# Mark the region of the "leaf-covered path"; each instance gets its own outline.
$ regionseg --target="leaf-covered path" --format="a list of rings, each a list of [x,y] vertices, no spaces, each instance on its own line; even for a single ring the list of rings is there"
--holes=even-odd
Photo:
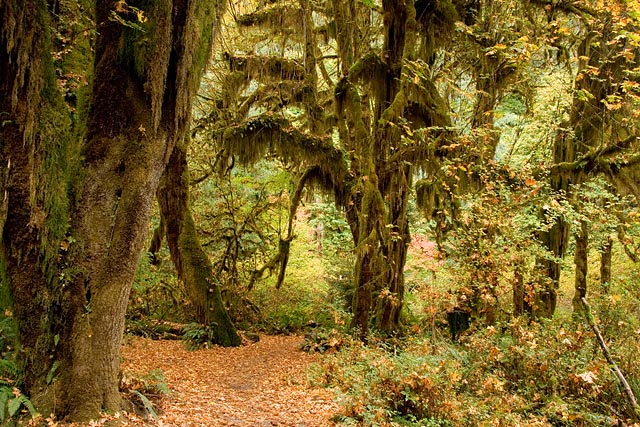
[[[206,349],[190,352],[185,349],[183,343],[178,341],[154,341],[134,337],[123,349],[124,371],[141,376],[155,369],[163,370],[170,394],[163,398],[159,425],[189,427],[244,426],[321,427],[334,425],[329,419],[339,411],[331,392],[325,389],[308,387],[306,370],[316,357],[298,350],[302,338],[293,336],[263,336],[259,342],[236,348],[220,348]]]

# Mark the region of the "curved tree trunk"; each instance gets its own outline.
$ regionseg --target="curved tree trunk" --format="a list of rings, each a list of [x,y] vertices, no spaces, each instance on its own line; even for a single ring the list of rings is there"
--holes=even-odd
[[[171,255],[179,277],[184,283],[193,306],[196,320],[202,324],[212,324],[217,325],[215,343],[225,346],[235,346],[240,345],[241,341],[225,309],[221,296],[220,290],[213,276],[211,263],[199,242],[196,229],[189,206],[189,175],[185,149],[181,146],[175,146],[169,164],[163,176],[162,182],[158,192],[158,199],[161,212],[162,220],[166,225],[167,240]]]

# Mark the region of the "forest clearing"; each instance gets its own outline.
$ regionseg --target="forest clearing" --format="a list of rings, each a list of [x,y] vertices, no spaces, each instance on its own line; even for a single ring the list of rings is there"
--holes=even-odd
[[[640,427],[640,1],[625,0],[0,0],[0,424],[39,427],[117,425],[197,426],[518,427]]]

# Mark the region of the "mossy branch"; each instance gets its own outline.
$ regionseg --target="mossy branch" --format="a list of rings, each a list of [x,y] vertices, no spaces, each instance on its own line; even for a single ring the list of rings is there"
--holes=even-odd
[[[238,125],[227,128],[223,135],[223,141],[225,152],[237,156],[239,162],[243,164],[254,164],[268,154],[275,155],[284,162],[300,163],[301,160],[310,165],[319,165],[324,172],[336,177],[336,181],[347,174],[348,170],[346,157],[345,153],[334,145],[330,136],[321,137],[305,133],[295,127],[282,117],[269,112]]]
[[[595,322],[588,303],[585,297],[581,297],[581,301],[584,307],[584,313],[587,321],[597,338],[600,346],[606,359],[624,390],[627,398],[633,409],[634,415],[636,419],[640,419],[640,408],[632,389],[621,371],[613,359],[598,327]]]
[[[377,53],[371,53],[364,56],[357,61],[348,71],[348,79],[353,82],[363,81],[369,83],[380,81],[383,81],[387,74],[387,68]]]
[[[265,78],[269,78],[277,80],[305,80],[305,71],[304,66],[297,61],[275,56],[253,55],[231,55],[225,52],[224,58],[228,63],[231,71],[240,71],[246,73],[249,78],[261,80]]]
[[[616,154],[630,147],[632,143],[638,141],[640,137],[635,134],[615,144],[611,144],[605,147],[591,150],[584,154],[574,161],[558,163],[552,166],[552,172],[589,172],[600,169],[603,171],[615,170],[619,170],[629,166],[632,166],[640,162],[640,155],[636,154],[620,161],[620,159],[605,160],[604,157]]]
[[[283,5],[265,9],[259,10],[239,16],[236,20],[237,24],[242,27],[266,27],[271,30],[280,31],[287,29],[294,28],[303,20],[302,9],[288,5]]]

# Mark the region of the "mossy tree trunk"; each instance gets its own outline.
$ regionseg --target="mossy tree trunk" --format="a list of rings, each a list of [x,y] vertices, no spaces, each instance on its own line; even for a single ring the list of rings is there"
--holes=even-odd
[[[600,261],[600,283],[601,283],[603,292],[607,293],[609,289],[611,281],[612,254],[613,252],[613,239],[608,235],[602,250]]]
[[[64,174],[69,127],[60,95],[56,91],[52,62],[49,52],[48,25],[48,13],[45,1],[27,0],[23,2],[3,1],[0,5],[0,168],[2,175],[0,195],[2,205],[1,220],[0,274],[3,295],[9,293],[11,308],[18,327],[17,352],[25,388],[31,395],[32,401],[47,410],[52,409],[52,401],[46,394],[48,387],[46,378],[54,363],[51,356],[54,346],[54,337],[62,319],[54,302],[60,298],[59,288],[52,286],[56,278],[58,248],[68,224],[67,217],[66,185]]]
[[[146,234],[150,210],[161,175],[174,145],[188,129],[191,103],[199,82],[200,72],[210,51],[211,26],[214,14],[212,4],[185,0],[156,3],[143,13],[149,21],[136,23],[146,31],[136,30],[110,19],[115,12],[124,20],[136,20],[136,14],[127,10],[113,10],[111,2],[96,2],[96,21],[100,29],[96,41],[92,94],[87,119],[83,152],[81,184],[73,187],[74,208],[70,210],[65,202],[68,174],[79,167],[79,163],[64,164],[71,159],[61,139],[67,118],[55,85],[52,63],[48,51],[48,13],[45,1],[27,0],[19,5],[4,1],[0,7],[2,26],[2,112],[9,112],[10,125],[2,127],[3,166],[9,167],[8,204],[2,239],[3,257],[19,330],[20,350],[18,354],[23,364],[25,390],[41,412],[74,421],[98,417],[101,411],[117,412],[122,408],[118,385],[121,340],[128,296]],[[70,236],[62,242],[65,232]]]
[[[354,315],[352,326],[358,330],[361,338],[365,338],[370,326],[390,334],[398,331],[400,327],[400,312],[402,308],[404,295],[404,268],[407,246],[410,240],[407,216],[407,209],[412,169],[408,162],[390,160],[393,154],[401,144],[401,133],[395,125],[402,114],[407,102],[403,94],[402,72],[403,62],[407,57],[404,44],[408,39],[415,42],[415,9],[403,2],[383,1],[384,45],[379,58],[379,70],[358,70],[363,64],[354,65],[340,84],[337,91],[341,137],[346,145],[355,150],[357,159],[352,164],[354,175],[359,176],[355,200],[358,211],[358,233],[356,245],[355,288],[352,310]],[[371,113],[364,106],[352,80],[357,80],[360,72],[365,75],[371,71],[372,84],[369,95],[373,105]],[[347,40],[354,37],[351,29],[337,27],[340,56],[345,61],[350,60],[353,52],[350,47],[340,46]],[[349,8],[335,12],[341,23],[345,16],[349,16]]]
[[[574,81],[574,93],[568,120],[560,125],[553,149],[554,155],[550,178],[551,188],[559,199],[570,201],[575,198],[575,188],[597,174],[601,174],[611,181],[613,185],[620,186],[621,171],[634,166],[636,162],[627,162],[624,158],[632,150],[638,148],[629,141],[635,141],[636,125],[624,124],[634,100],[628,99],[612,108],[608,103],[622,92],[625,84],[625,70],[632,65],[637,65],[637,59],[628,62],[622,53],[631,47],[617,41],[619,34],[612,23],[615,17],[610,10],[601,10],[597,16],[585,23],[585,35],[577,50],[577,77]],[[539,262],[546,276],[542,280],[536,301],[536,313],[550,318],[555,312],[558,286],[561,272],[558,258],[565,257],[570,226],[563,214],[542,212],[543,221],[552,223],[549,231],[541,234],[541,240],[553,258]],[[622,5],[622,11],[627,7]]]
[[[572,302],[574,313],[581,313],[583,309],[582,299],[586,297],[587,289],[588,257],[589,223],[585,220],[582,220],[580,226],[580,231],[575,236],[576,245],[574,258],[575,270],[575,277],[574,286],[575,292]]]
[[[194,316],[197,322],[207,325],[214,325],[216,334],[215,343],[225,346],[235,346],[240,345],[241,341],[225,309],[221,296],[220,289],[213,276],[211,262],[199,243],[196,227],[192,216],[189,204],[189,175],[185,148],[185,144],[180,144],[174,148],[169,164],[163,176],[161,185],[158,191],[158,200],[161,212],[162,221],[165,225],[167,240],[170,252],[179,277],[184,283],[194,310]]]

